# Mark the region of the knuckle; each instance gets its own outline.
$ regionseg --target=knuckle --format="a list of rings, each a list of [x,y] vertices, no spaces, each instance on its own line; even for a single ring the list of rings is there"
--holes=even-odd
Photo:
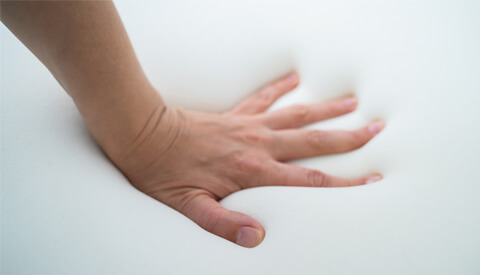
[[[219,207],[215,207],[204,213],[200,220],[200,223],[202,227],[206,230],[210,232],[214,232],[218,226],[220,221],[222,220],[222,216],[224,215],[224,211]]]
[[[325,183],[325,177],[323,173],[316,170],[309,170],[306,175],[307,177],[306,181],[307,181],[308,186],[317,187],[324,187]]]
[[[308,143],[311,147],[316,148],[320,148],[325,146],[326,142],[325,143],[326,138],[326,134],[324,131],[316,130],[312,130],[307,132],[306,137]]]
[[[267,139],[267,137],[263,134],[259,132],[245,132],[243,136],[245,141],[252,143],[265,143]]]
[[[173,191],[166,192],[163,197],[160,201],[182,213],[188,216],[191,215],[195,205],[195,200],[205,193],[204,191],[196,190],[192,190],[188,188],[180,188]],[[172,185],[170,185],[168,189],[173,190]]]
[[[261,131],[258,135],[257,133],[256,140],[254,140],[262,144],[263,145],[267,145],[272,143],[273,141],[273,133],[269,131]]]
[[[294,105],[292,112],[294,117],[298,120],[308,120],[310,113],[309,108],[305,105],[296,105],[295,107]]]
[[[273,132],[272,132],[266,128],[263,128],[260,126],[256,127],[248,127],[241,129],[240,130],[240,131],[235,134],[238,139],[248,144],[256,144],[265,145],[269,144],[273,142]]]
[[[250,173],[258,173],[263,172],[264,168],[264,160],[262,160],[259,156],[244,154],[242,154],[235,157],[234,163],[237,168],[242,171]]]
[[[274,100],[274,94],[271,88],[265,88],[257,93],[256,102],[259,106],[263,108],[267,108],[271,105]]]

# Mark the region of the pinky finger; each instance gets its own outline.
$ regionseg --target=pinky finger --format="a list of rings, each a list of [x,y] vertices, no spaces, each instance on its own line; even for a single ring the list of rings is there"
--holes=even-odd
[[[326,174],[320,171],[292,165],[285,163],[277,162],[275,173],[271,173],[272,177],[269,182],[269,185],[276,186],[288,186],[311,187],[346,187],[363,185],[375,182],[381,180],[383,177],[379,174],[373,174],[368,176],[352,179],[346,179]]]

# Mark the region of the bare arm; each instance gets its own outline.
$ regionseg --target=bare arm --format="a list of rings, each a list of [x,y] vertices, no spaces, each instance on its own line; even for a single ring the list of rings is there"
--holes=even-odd
[[[130,142],[156,108],[163,105],[161,98],[148,81],[136,57],[120,18],[112,2],[105,1],[1,1],[1,17],[2,21],[41,61],[51,72],[73,99],[85,120],[91,132],[104,149],[109,152]]]

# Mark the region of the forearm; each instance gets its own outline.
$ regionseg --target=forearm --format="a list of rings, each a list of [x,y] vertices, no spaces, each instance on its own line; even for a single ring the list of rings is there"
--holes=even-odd
[[[51,1],[7,2],[1,1],[1,20],[46,66],[73,99],[85,120],[91,132],[107,153],[132,141],[145,125],[149,117],[159,108],[163,108],[163,103],[159,95],[148,81],[137,59],[119,16],[112,2],[108,1]]]

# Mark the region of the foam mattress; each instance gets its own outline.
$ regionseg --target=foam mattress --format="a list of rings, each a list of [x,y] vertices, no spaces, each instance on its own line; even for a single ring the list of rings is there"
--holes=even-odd
[[[296,165],[317,169],[341,177],[356,177],[380,171],[385,178],[377,183],[347,188],[262,187],[237,192],[220,201],[223,206],[252,216],[264,226],[266,233],[263,243],[254,248],[243,248],[207,232],[179,213],[136,190],[108,160],[90,135],[72,101],[43,65],[2,25],[1,29],[2,211],[2,274],[431,274],[480,274],[480,1],[475,1],[192,1],[116,1],[117,6],[141,63],[150,79],[169,104],[190,109],[213,111],[226,110],[264,84],[294,69],[302,77],[300,86],[277,103],[273,109],[299,103],[313,103],[338,97],[353,91],[358,97],[359,109],[349,115],[309,126],[322,129],[353,129],[375,119],[383,119],[387,126],[374,140],[355,152],[295,161]]]

